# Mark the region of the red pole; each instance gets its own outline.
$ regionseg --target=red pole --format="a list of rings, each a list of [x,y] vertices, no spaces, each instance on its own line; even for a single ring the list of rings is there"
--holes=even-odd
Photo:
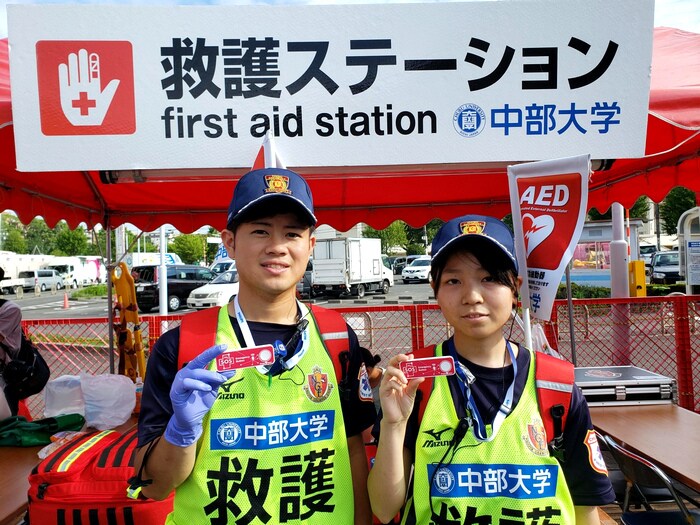
[[[677,360],[677,369],[679,406],[691,410],[695,410],[695,396],[693,382],[690,336],[690,330],[688,300],[686,296],[673,297],[674,319]]]
[[[411,322],[412,346],[413,349],[425,348],[424,335],[424,327],[423,308],[419,305],[415,305],[410,311]]]
[[[554,350],[559,351],[558,336],[558,315],[557,302],[555,301],[550,318],[550,322],[543,323],[543,326],[546,338],[550,345]]]

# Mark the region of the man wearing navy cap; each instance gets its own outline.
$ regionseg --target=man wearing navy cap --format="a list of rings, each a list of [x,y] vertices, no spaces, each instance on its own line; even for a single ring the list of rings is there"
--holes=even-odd
[[[144,497],[163,499],[175,488],[174,508],[166,524],[235,523],[370,524],[371,516],[366,488],[367,464],[361,432],[373,424],[375,416],[372,394],[357,337],[336,311],[306,307],[296,299],[296,284],[302,277],[315,244],[314,229],[316,222],[310,188],[301,176],[287,169],[269,168],[249,172],[237,183],[229,209],[226,228],[220,235],[230,257],[236,260],[240,292],[229,304],[210,314],[199,312],[184,317],[181,327],[165,333],[156,343],[149,361],[139,420],[139,455],[132,487]],[[223,353],[262,345],[273,345],[274,363],[231,370],[217,369],[216,358]],[[202,345],[202,333],[210,340]]]

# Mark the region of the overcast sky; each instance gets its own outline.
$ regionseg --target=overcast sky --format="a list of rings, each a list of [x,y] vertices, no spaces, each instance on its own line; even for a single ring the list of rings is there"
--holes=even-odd
[[[168,0],[149,1],[145,0],[138,1],[120,0],[77,0],[69,1],[53,0],[49,1],[35,0],[30,1],[20,0],[0,0],[0,38],[7,37],[7,22],[5,5],[9,4],[67,3],[114,4],[159,4],[163,5],[172,4],[272,4],[276,3],[295,4],[328,4],[379,3],[383,0],[346,0],[342,1],[324,0],[270,0],[266,1],[244,0],[188,0],[184,1]],[[656,0],[655,17],[655,26],[665,26],[683,29],[700,34],[700,0]]]

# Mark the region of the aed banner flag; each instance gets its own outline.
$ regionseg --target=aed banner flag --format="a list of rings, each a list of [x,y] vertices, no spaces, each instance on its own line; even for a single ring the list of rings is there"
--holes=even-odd
[[[369,166],[519,162],[590,153],[593,158],[630,158],[644,155],[650,80],[653,27],[653,0],[527,0],[518,2],[452,2],[423,4],[162,6],[112,5],[8,5],[12,101],[18,170],[33,171],[249,167],[267,131],[272,134],[289,167]]]
[[[588,181],[590,170],[590,156],[584,155],[575,157],[508,166],[508,173],[516,252],[523,282],[521,297],[523,307],[530,309],[532,316],[549,322],[559,283],[582,232],[587,211]]]

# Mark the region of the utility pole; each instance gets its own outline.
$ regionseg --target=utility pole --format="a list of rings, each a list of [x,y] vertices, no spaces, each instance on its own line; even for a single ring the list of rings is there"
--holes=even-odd
[[[659,203],[654,203],[654,226],[657,240],[656,245],[657,251],[661,251],[661,242],[660,235],[661,237],[660,228],[659,207]]]

